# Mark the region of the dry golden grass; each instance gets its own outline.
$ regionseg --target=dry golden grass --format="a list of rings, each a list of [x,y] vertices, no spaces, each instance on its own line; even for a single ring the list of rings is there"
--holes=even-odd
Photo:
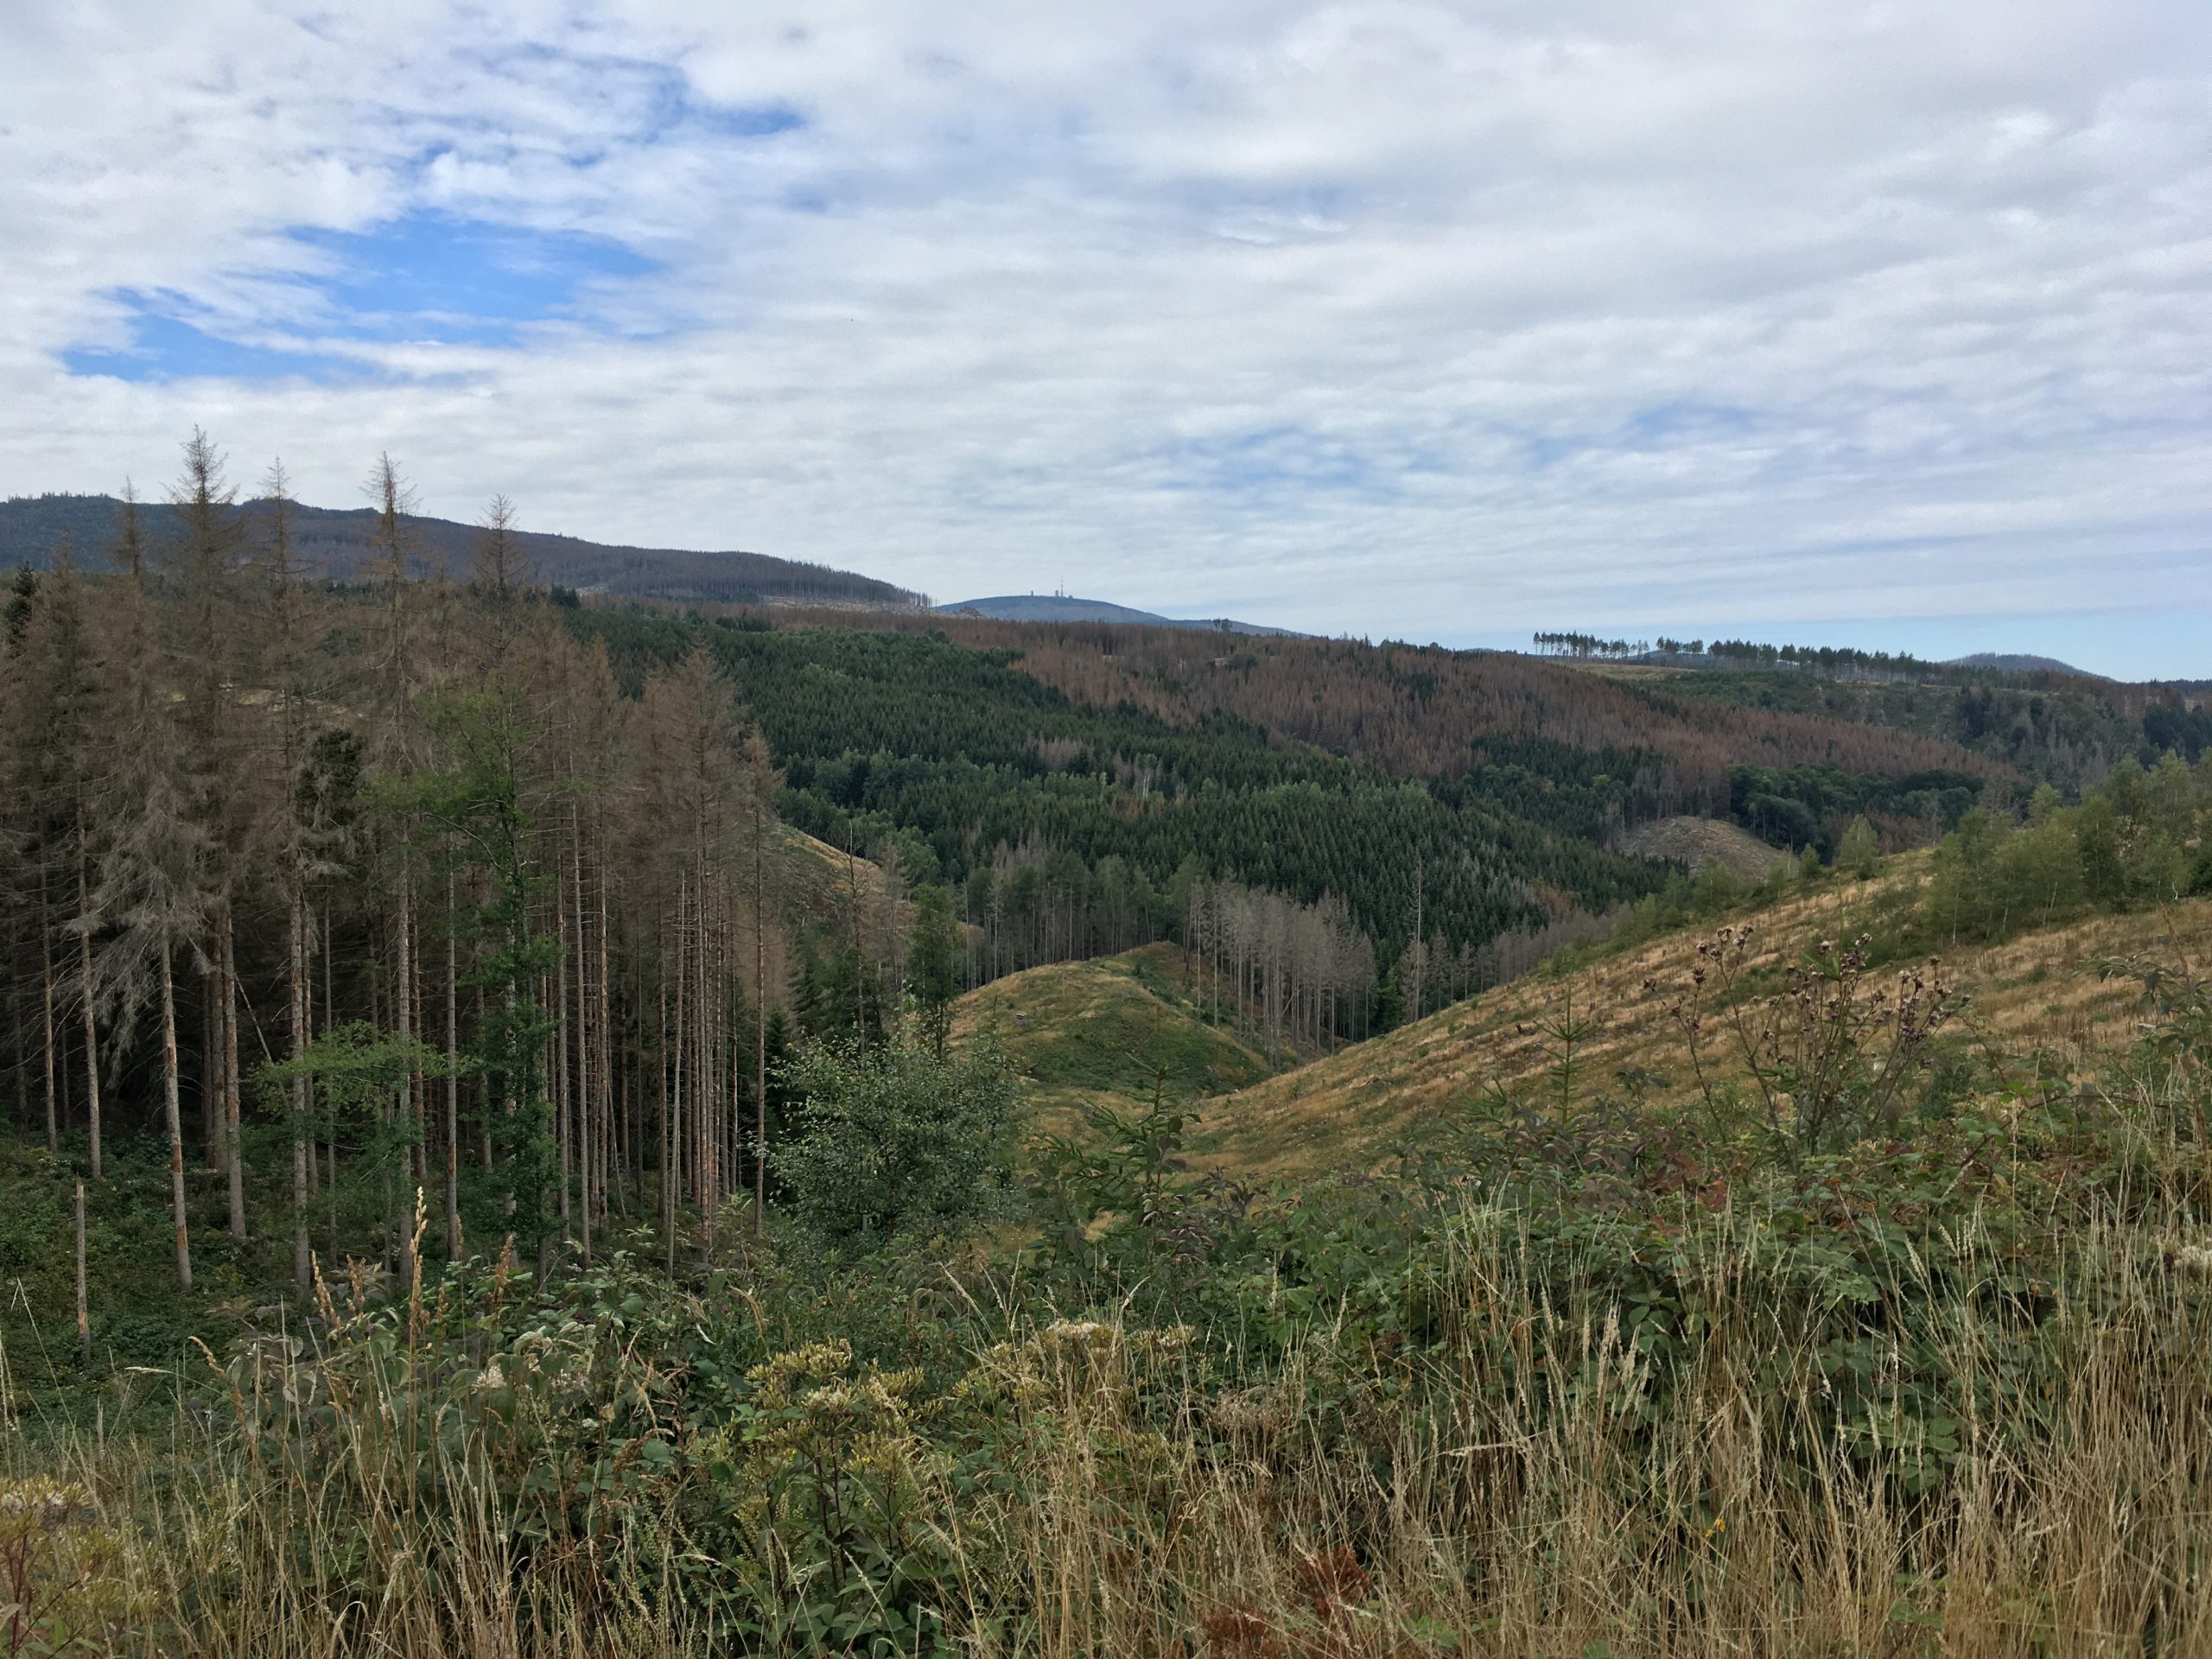
[[[1379,1157],[1393,1140],[1464,1107],[1474,1092],[1495,1082],[1511,1089],[1537,1082],[1549,1061],[1538,1021],[1571,1011],[1594,1027],[1577,1060],[1592,1084],[1611,1088],[1616,1072],[1633,1067],[1653,1076],[1652,1099],[1683,1101],[1694,1087],[1686,1048],[1666,1008],[1700,933],[1675,933],[1561,976],[1531,976],[1379,1038],[1209,1103],[1198,1122],[1202,1163],[1248,1177],[1273,1177],[1362,1164]],[[2168,910],[2122,916],[2098,916],[1992,946],[1929,945],[1946,977],[1972,999],[1962,1031],[2004,1039],[2006,1046],[2050,1048],[2073,1062],[2123,1046],[2133,1034],[2137,991],[2126,982],[2101,981],[2086,969],[2097,957],[2144,953],[2176,960],[2201,958],[2212,943],[2212,901],[2190,900]],[[1758,940],[1754,966],[1777,969],[1821,940],[1852,938],[1871,905],[1923,878],[1925,855],[1892,860],[1874,883],[1834,882],[1749,916]]]
[[[1516,1659],[1981,1658],[2212,1653],[2212,1580],[2202,1566],[2212,1444],[2212,1302],[2201,1267],[2170,1248],[2176,1216],[2076,1226],[2053,1262],[2051,1342],[2068,1362],[2049,1387],[2023,1398],[2004,1318],[1964,1303],[1936,1355],[1961,1449],[1955,1476],[1918,1495],[1829,1420],[1818,1370],[1780,1333],[1817,1328],[1821,1313],[1753,1272],[1756,1227],[1724,1215],[1694,1294],[1705,1332],[1668,1380],[1625,1334],[1602,1288],[1531,1242],[1510,1212],[1471,1205],[1439,1280],[1455,1333],[1421,1373],[1363,1352],[1354,1333],[1323,1319],[1270,1373],[1229,1391],[1205,1384],[1188,1359],[1187,1336],[1090,1319],[1019,1323],[976,1359],[961,1397],[993,1430],[1004,1482],[958,1487],[951,1464],[903,1424],[866,1444],[868,1466],[902,1484],[934,1536],[950,1651],[990,1659]],[[122,1619],[85,1652],[329,1659],[455,1654],[480,1659],[832,1650],[712,1637],[671,1566],[684,1551],[684,1475],[636,1489],[592,1531],[539,1538],[501,1491],[480,1440],[406,1432],[419,1405],[404,1350],[356,1376],[312,1463],[243,1449],[224,1419],[181,1402],[170,1445],[90,1435],[10,1452],[81,1487],[121,1553],[101,1568]],[[1971,1227],[1950,1243],[1969,1281],[2002,1262]],[[800,1409],[831,1445],[851,1390],[831,1390]],[[1947,1295],[1935,1275],[1892,1287],[1906,1305]]]
[[[770,876],[789,912],[827,925],[843,917],[856,892],[864,918],[881,898],[883,874],[870,860],[852,855],[803,832],[779,823],[772,832]]]
[[[1638,825],[1621,837],[1616,849],[1639,857],[1682,862],[1694,877],[1708,865],[1718,863],[1743,881],[1761,882],[1777,864],[1790,861],[1789,855],[1730,821],[1680,815]]]
[[[1267,1077],[1273,1071],[1261,1050],[1202,1019],[1183,978],[1180,952],[1170,945],[1154,945],[1112,957],[1045,965],[1001,978],[963,996],[955,1006],[953,1040],[961,1045],[987,1035],[1001,1047],[1022,1076],[1037,1128],[1054,1134],[1070,1132],[1090,1103],[1123,1109],[1148,1096],[1157,1080],[1169,1102],[1182,1103],[1225,1093]]]

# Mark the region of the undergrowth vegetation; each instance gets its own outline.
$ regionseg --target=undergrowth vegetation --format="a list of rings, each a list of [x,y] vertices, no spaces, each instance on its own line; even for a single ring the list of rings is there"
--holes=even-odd
[[[1678,962],[1670,1014],[1747,1060],[1678,1109],[1578,1065],[1573,1010],[1556,1021],[1541,1087],[1471,1092],[1462,1122],[1376,1175],[1263,1193],[1183,1170],[1178,1104],[1160,1096],[1032,1161],[1029,1222],[975,1231],[1005,1207],[933,1202],[889,1230],[804,1227],[779,1213],[762,1236],[741,1198],[667,1276],[652,1236],[543,1285],[506,1260],[400,1281],[358,1263],[321,1280],[308,1317],[277,1316],[175,1373],[125,1372],[79,1414],[47,1405],[19,1421],[0,1498],[4,1650],[213,1654],[1146,1654],[1276,1659],[1459,1654],[2104,1654],[2212,1647],[2204,1517],[2212,1498],[2212,1001],[2186,963],[2106,963],[2142,988],[2141,1042],[2091,1077],[2038,1055],[1948,1042],[1948,988],[1879,972],[1840,944],[1769,984],[1735,973],[1739,940],[1726,932]],[[851,1122],[861,1132],[931,1073],[877,1059]]]

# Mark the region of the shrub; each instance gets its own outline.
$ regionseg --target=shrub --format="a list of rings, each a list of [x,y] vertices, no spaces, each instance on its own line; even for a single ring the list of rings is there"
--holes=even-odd
[[[133,1599],[120,1572],[124,1544],[113,1529],[99,1522],[86,1490],[41,1475],[0,1484],[0,1653],[10,1655],[106,1654],[130,1620]]]
[[[802,1054],[784,1070],[785,1084],[800,1101],[798,1137],[769,1154],[777,1175],[791,1192],[796,1213],[809,1228],[830,1239],[882,1238],[913,1224],[963,1227],[1006,1212],[1012,1194],[1014,1135],[1020,1101],[1015,1075],[1001,1054],[984,1045],[948,1056],[930,1046],[896,1045],[868,1050],[823,1044]]]
[[[1862,814],[1854,818],[1841,839],[1836,856],[1836,868],[1864,881],[1874,875],[1880,853],[1879,839],[1867,818]]]

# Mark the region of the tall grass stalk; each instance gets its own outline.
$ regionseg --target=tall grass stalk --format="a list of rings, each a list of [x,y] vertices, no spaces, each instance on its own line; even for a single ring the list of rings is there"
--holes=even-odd
[[[1770,1264],[1792,1247],[1756,1214],[1721,1209],[1680,1247],[1697,1268],[1688,1341],[1666,1357],[1638,1345],[1630,1310],[1503,1206],[1469,1200],[1435,1276],[1445,1336],[1419,1356],[1375,1353],[1325,1319],[1266,1368],[1176,1332],[1109,1319],[1014,1320],[950,1399],[795,1390],[796,1438],[772,1443],[840,1478],[895,1481],[940,1564],[929,1639],[972,1654],[1302,1656],[2094,1655],[2212,1651],[2212,1254],[2180,1208],[2075,1224],[2046,1255],[2050,1276],[2024,1289],[2002,1244],[1965,1216],[1936,1261],[1905,1251],[1872,1306],[1920,1309],[1938,1347],[1942,1388],[1889,1411],[1841,1412],[1819,1351],[1852,1285],[1783,1291]],[[277,1332],[177,1396],[165,1433],[14,1436],[10,1491],[37,1475],[83,1491],[82,1526],[118,1540],[105,1651],[217,1656],[617,1656],[821,1649],[817,1637],[729,1622],[733,1599],[818,1594],[789,1509],[769,1501],[717,1559],[698,1530],[715,1509],[710,1425],[654,1420],[666,1462],[648,1462],[637,1433],[582,1460],[559,1451],[593,1432],[557,1387],[585,1338],[471,1349],[481,1306],[415,1290],[410,1310],[379,1321],[331,1308],[315,1342]],[[599,1393],[652,1395],[653,1355],[618,1350]],[[756,1437],[728,1497],[731,1511],[781,1478]],[[590,1468],[603,1495],[549,1490]],[[1000,1479],[957,1479],[979,1448]],[[480,1300],[511,1294],[496,1273]]]

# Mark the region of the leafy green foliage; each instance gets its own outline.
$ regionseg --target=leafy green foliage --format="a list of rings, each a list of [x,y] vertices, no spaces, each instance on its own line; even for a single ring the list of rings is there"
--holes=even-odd
[[[1956,823],[1980,792],[1984,780],[1968,773],[1927,770],[1899,778],[1845,772],[1824,764],[1786,768],[1738,766],[1730,767],[1731,810],[1736,820],[1770,843],[1796,849],[1815,846],[1831,857],[1853,817],[1873,812],[1946,828]]]
[[[446,1056],[424,1044],[381,1031],[366,1022],[350,1022],[319,1034],[296,1058],[264,1063],[252,1072],[251,1085],[271,1122],[256,1134],[273,1151],[303,1137],[327,1145],[341,1138],[353,1153],[341,1178],[334,1170],[330,1177],[342,1190],[323,1193],[321,1209],[336,1223],[342,1215],[347,1236],[355,1236],[364,1222],[394,1217],[410,1196],[394,1185],[404,1183],[408,1156],[423,1139],[420,1119],[400,1115],[395,1106],[399,1090],[413,1077],[436,1078],[448,1075]],[[302,1077],[309,1082],[308,1121],[295,1120],[293,1083]]]
[[[833,1241],[882,1238],[916,1226],[957,1230],[1004,1213],[1013,1185],[1012,1154],[1020,1097],[1004,1057],[985,1044],[950,1055],[925,1046],[902,1044],[859,1050],[818,1044],[785,1066],[783,1084],[798,1098],[797,1139],[770,1150],[771,1163],[804,1224]]]
[[[2091,792],[2074,809],[2063,808],[2050,790],[2039,791],[2020,824],[1978,808],[1969,810],[1936,849],[1933,877],[1922,906],[1927,931],[1946,943],[2005,939],[2028,927],[2048,926],[2087,907],[2114,912],[2171,903],[2192,891],[2205,868],[2205,823],[2212,813],[2212,769],[2191,769],[2171,753],[2148,772],[2129,759],[2115,768],[2102,790]]]

